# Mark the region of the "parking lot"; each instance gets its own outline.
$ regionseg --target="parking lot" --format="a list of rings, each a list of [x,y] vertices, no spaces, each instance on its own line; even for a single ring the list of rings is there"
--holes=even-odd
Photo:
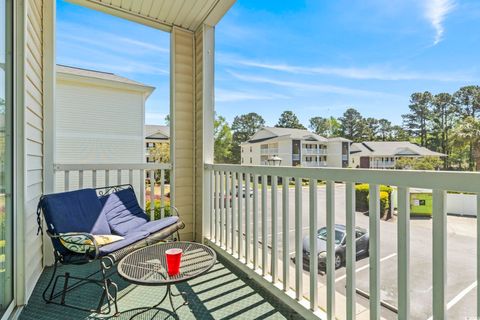
[[[446,291],[448,315],[452,319],[462,319],[473,316],[476,311],[475,303],[476,295],[476,219],[468,217],[448,216],[447,223],[447,287]],[[418,219],[412,218],[410,226],[410,245],[411,319],[429,319],[432,314],[432,223],[431,219]],[[391,305],[397,306],[397,231],[396,216],[393,220],[380,222],[381,299]],[[365,292],[369,293],[369,262],[367,257],[356,262],[356,278],[357,288]],[[337,184],[335,191],[335,223],[345,224],[345,188],[343,184]],[[290,231],[290,255],[295,256],[294,236],[295,201],[294,190],[290,189],[289,193]],[[325,186],[318,186],[318,227],[326,226],[326,217]],[[303,235],[308,235],[308,197],[309,189],[304,187],[302,192],[303,202]],[[345,266],[336,271],[336,291],[344,295],[346,283]],[[368,217],[361,213],[357,213],[356,222],[358,226],[368,229]],[[387,319],[396,319],[396,313],[382,307],[382,316]],[[367,298],[357,295],[357,302],[367,307],[369,302]],[[277,219],[278,237],[281,242],[281,219]],[[278,209],[281,213],[281,190],[278,190]],[[326,282],[326,275],[319,274],[319,280],[322,284]],[[268,209],[270,210],[271,191],[268,190]],[[268,222],[270,232],[271,218]],[[278,243],[280,251],[282,246]]]

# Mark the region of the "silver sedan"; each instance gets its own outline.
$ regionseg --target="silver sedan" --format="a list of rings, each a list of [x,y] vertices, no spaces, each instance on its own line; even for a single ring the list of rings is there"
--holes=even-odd
[[[335,268],[338,269],[344,264],[346,255],[346,229],[345,225],[335,224]],[[317,244],[318,268],[324,270],[326,265],[327,230],[325,226],[317,230]],[[363,256],[368,256],[369,250],[369,236],[367,230],[357,227],[355,232],[356,242],[356,252],[357,258]],[[303,240],[303,266],[308,268],[311,254],[310,249],[310,241],[307,235]]]

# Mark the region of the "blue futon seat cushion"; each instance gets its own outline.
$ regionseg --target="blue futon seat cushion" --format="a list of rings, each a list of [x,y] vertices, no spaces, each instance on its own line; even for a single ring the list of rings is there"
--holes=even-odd
[[[149,221],[148,217],[139,205],[134,192],[132,188],[127,188],[102,197],[101,196],[100,201],[103,205],[103,213],[106,215],[108,223],[112,232],[119,235],[124,236],[133,231],[140,230],[139,227],[143,225]]]
[[[147,238],[149,235],[149,233],[145,231],[133,231],[124,237],[124,239],[117,241],[101,247],[100,248],[99,250],[100,256],[104,256],[121,249],[134,243],[143,239]]]
[[[72,232],[85,232],[98,235],[106,235],[111,234],[110,228],[105,215],[102,211],[102,205],[94,189],[84,189],[74,191],[45,195],[42,199],[40,205],[42,208],[45,218],[48,230],[53,234]]]
[[[161,230],[169,226],[174,224],[179,220],[179,216],[171,216],[162,219],[148,222],[140,227],[139,230],[143,230],[148,232],[152,234]]]

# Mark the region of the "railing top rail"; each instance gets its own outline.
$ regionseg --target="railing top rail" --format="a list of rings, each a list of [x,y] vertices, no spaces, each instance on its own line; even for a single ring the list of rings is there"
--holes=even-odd
[[[446,190],[479,193],[480,191],[480,172],[462,172],[440,171],[400,170],[388,170],[341,168],[303,168],[283,166],[276,167],[268,166],[233,165],[227,164],[205,164],[205,169],[210,170],[216,170],[265,175],[273,175],[282,177],[305,178],[310,178],[320,180],[369,183],[390,185],[404,187]]]
[[[150,170],[171,169],[171,163],[122,163],[114,164],[106,163],[104,164],[54,164],[54,171],[67,171],[90,170],[143,170]]]

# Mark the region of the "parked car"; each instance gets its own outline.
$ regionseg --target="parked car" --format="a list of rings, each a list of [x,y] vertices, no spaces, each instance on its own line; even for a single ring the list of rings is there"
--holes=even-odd
[[[346,229],[345,225],[337,224],[335,226],[335,268],[338,269],[344,264],[346,255]],[[325,270],[326,264],[326,257],[327,255],[326,250],[327,230],[325,226],[317,230],[317,246],[318,264],[319,270]],[[356,229],[356,252],[357,258],[363,256],[368,256],[369,252],[369,235],[366,229],[358,227]],[[305,268],[309,266],[311,252],[310,249],[310,240],[307,235],[303,240],[303,264]]]

